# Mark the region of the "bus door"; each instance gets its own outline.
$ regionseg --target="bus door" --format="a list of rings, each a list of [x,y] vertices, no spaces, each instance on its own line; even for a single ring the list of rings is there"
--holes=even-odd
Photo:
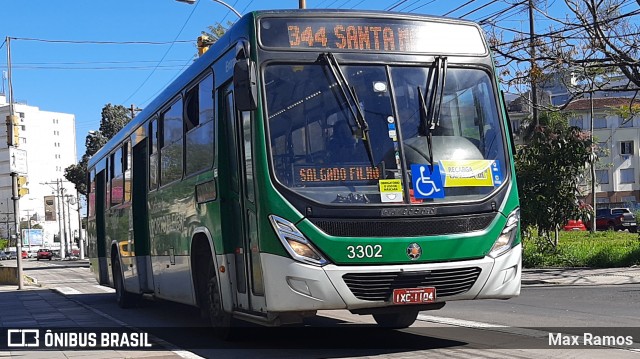
[[[257,244],[257,231],[255,197],[254,193],[253,164],[251,146],[250,113],[238,113],[235,107],[233,85],[230,83],[223,86],[219,91],[219,100],[221,112],[221,126],[220,131],[222,143],[220,157],[226,164],[221,170],[219,176],[220,180],[225,182],[221,192],[222,218],[222,233],[225,241],[233,252],[232,259],[234,273],[232,277],[234,292],[234,309],[249,311],[259,311],[265,308],[264,294],[262,288],[262,274],[259,262],[259,248]],[[221,172],[226,168],[226,173]]]
[[[135,257],[135,265],[137,269],[138,283],[141,292],[153,292],[153,280],[151,268],[150,250],[149,221],[147,201],[148,158],[148,139],[146,138],[133,147],[132,152],[132,187],[131,192],[136,194],[131,196],[132,202],[133,230],[133,248],[128,248]]]
[[[95,205],[96,237],[96,250],[98,259],[99,281],[100,284],[108,284],[109,280],[108,260],[106,252],[106,229],[105,216],[106,194],[106,178],[105,169],[96,174]]]

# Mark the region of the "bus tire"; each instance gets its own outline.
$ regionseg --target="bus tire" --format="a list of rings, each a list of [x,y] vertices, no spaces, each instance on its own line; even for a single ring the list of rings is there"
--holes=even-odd
[[[394,313],[387,313],[373,314],[374,319],[378,325],[386,328],[395,329],[399,329],[406,328],[412,325],[415,321],[417,319],[418,311],[414,310],[411,310]]]
[[[223,306],[217,278],[215,272],[215,268],[212,264],[210,267],[209,280],[207,283],[207,288],[205,302],[210,323],[217,337],[221,339],[228,340],[232,338],[233,334],[233,322],[231,314],[225,312]]]
[[[114,286],[116,297],[117,304],[122,308],[130,308],[136,306],[140,299],[140,295],[126,291],[124,285],[124,281],[119,260],[116,259],[113,263],[113,270]]]

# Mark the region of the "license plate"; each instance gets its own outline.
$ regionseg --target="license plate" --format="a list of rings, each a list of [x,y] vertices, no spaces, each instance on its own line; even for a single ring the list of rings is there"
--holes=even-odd
[[[425,288],[395,289],[394,288],[393,295],[393,304],[414,304],[431,303],[435,302],[436,298],[436,291],[435,287],[427,287]]]

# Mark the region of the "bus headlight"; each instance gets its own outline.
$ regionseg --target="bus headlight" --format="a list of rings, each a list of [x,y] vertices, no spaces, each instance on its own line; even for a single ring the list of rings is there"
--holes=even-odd
[[[296,260],[309,264],[320,266],[327,264],[328,262],[320,253],[292,223],[280,217],[270,214],[269,219],[278,237],[290,255]]]
[[[517,208],[507,217],[507,221],[500,235],[494,244],[490,251],[489,256],[495,258],[503,254],[509,250],[512,246],[513,242],[515,239],[518,231],[520,219],[520,210],[521,209]]]

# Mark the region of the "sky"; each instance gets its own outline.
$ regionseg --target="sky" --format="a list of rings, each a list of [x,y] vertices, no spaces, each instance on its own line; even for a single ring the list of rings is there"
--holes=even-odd
[[[211,0],[199,0],[193,5],[170,0],[113,0],[105,1],[83,0],[3,0],[0,8],[0,69],[5,73],[7,69],[6,37],[10,37],[13,91],[15,100],[48,111],[74,114],[76,119],[76,139],[78,158],[85,152],[84,141],[89,130],[98,130],[102,109],[107,103],[142,108],[149,103],[194,60],[197,52],[195,41],[202,31],[218,22],[235,21],[237,17],[224,6]],[[471,0],[306,0],[307,8],[330,8],[376,10],[387,10],[456,17],[478,20],[506,9],[515,1]],[[228,0],[227,3],[243,14],[254,10],[298,8],[298,0]],[[526,31],[528,24],[521,7],[502,14],[503,25]],[[0,92],[7,92],[7,80],[2,80]]]

